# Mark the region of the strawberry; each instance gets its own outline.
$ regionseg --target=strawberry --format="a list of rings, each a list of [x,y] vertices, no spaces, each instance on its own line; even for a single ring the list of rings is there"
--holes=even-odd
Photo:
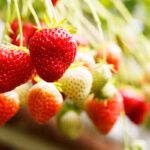
[[[19,96],[20,104],[21,107],[25,106],[27,103],[27,96],[29,91],[32,86],[32,85],[31,81],[30,81],[26,83],[21,85],[14,89],[18,95]]]
[[[106,47],[105,49],[106,53],[106,59],[108,64],[112,64],[114,67],[115,71],[118,71],[119,69],[120,63],[121,65],[122,57],[122,52],[119,46],[113,43],[109,43]],[[103,50],[101,49],[99,50],[98,50],[96,55],[96,59],[101,59],[103,56]],[[112,72],[114,72],[113,70]]]
[[[34,23],[33,26],[33,32],[32,37],[37,30],[38,32],[38,28],[36,23]],[[41,21],[40,22],[40,26],[41,28],[48,27],[47,24]]]
[[[75,61],[78,61],[83,62],[83,66],[87,67],[90,71],[95,64],[95,61],[93,57],[90,55],[85,53],[79,52],[78,51],[75,59]]]
[[[67,70],[66,72],[63,76],[59,81],[62,85],[62,89],[65,95],[75,103],[78,107],[82,107],[83,104],[85,99],[86,99],[91,89],[92,83],[92,76],[90,72],[84,67],[78,67]]]
[[[11,34],[13,34],[16,33],[19,27],[19,24],[17,19],[14,19],[10,26],[11,26],[12,33],[11,32],[10,36],[11,37]]]
[[[19,108],[20,101],[19,100],[18,94],[14,91],[9,92],[0,94],[0,126],[2,126],[4,124],[16,114]]]
[[[12,41],[11,42],[13,45],[20,46],[20,38],[18,38],[18,35],[13,35]],[[23,46],[26,46],[28,41],[28,37],[24,34],[23,35]]]
[[[28,41],[30,38],[34,33],[35,32],[34,28],[30,22],[26,21],[22,26],[23,36],[23,46],[26,46]],[[20,38],[18,38],[18,34],[19,24],[17,19],[15,19],[11,24],[11,28],[12,32],[8,35],[10,36],[12,40],[11,43],[17,46],[21,45],[20,44]]]
[[[82,130],[82,124],[80,116],[78,113],[72,110],[70,110],[68,111],[61,116],[59,121],[58,124],[59,122],[59,127],[62,132],[66,135],[73,139],[77,139],[80,135]]]
[[[144,122],[145,119],[148,111],[148,105],[145,100],[145,97],[143,93],[139,92],[134,89],[130,87],[125,87],[120,89],[120,92],[123,98],[124,106],[126,114],[131,120],[132,121],[136,124],[138,125]]]
[[[59,0],[52,0],[53,5],[55,6],[58,1]]]
[[[118,92],[117,94],[113,96],[111,100],[107,99],[106,103],[102,100],[98,101],[98,99],[97,98],[93,99],[92,96],[89,97],[85,104],[85,108],[86,112],[96,127],[101,133],[105,134],[109,133],[111,129],[112,129],[120,115],[122,110],[123,110],[122,98],[120,94]]]
[[[114,85],[110,82],[107,82],[104,87],[100,90],[100,97],[106,99],[107,98],[111,98],[112,96],[118,92]]]
[[[33,26],[30,22],[26,21],[23,25],[22,28],[23,32],[28,38],[28,40],[33,36],[34,32],[35,31]]]
[[[74,35],[73,36],[73,37],[76,41],[78,46],[81,46],[86,47],[90,44],[89,43],[87,39],[84,35],[76,34]]]
[[[63,103],[63,99],[60,93],[57,89],[52,83],[48,83],[44,81],[41,81],[33,86],[30,90],[28,96],[28,106],[31,113],[34,119],[37,123],[42,124],[46,123],[50,119],[58,113],[61,108]]]
[[[0,93],[2,93],[7,92],[12,90],[18,86],[25,83],[29,80],[32,75],[33,70],[33,66],[30,57],[30,55],[24,51],[25,50],[17,47],[1,47],[0,50]]]
[[[96,64],[92,69],[93,82],[92,87],[92,92],[97,96],[99,96],[100,91],[104,86],[112,77],[111,70],[110,72],[110,67],[108,65],[104,64]]]
[[[34,34],[30,40],[29,43],[29,49],[31,54],[32,60],[32,61],[37,71],[37,72],[42,79],[48,82],[52,82],[57,80],[63,75],[66,70],[71,64],[74,61],[76,53],[77,48],[77,44],[68,31],[62,28],[54,28],[50,29],[46,28],[48,29],[42,29]]]

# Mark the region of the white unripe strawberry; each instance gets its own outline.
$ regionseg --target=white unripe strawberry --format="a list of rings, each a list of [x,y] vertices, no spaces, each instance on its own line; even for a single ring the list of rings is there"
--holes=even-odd
[[[59,81],[62,85],[62,89],[65,95],[71,100],[79,107],[82,107],[84,102],[84,101],[87,97],[90,92],[92,85],[92,83],[93,79],[91,74],[89,70],[84,67],[78,67],[67,70],[66,72],[63,76]]]

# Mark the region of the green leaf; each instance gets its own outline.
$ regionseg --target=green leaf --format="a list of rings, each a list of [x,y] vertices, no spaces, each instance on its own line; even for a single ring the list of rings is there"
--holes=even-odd
[[[59,22],[58,26],[60,26],[64,24],[67,20],[65,17],[64,19]]]
[[[52,21],[52,25],[55,26],[57,26],[57,23],[55,18],[53,17]]]
[[[77,31],[78,30],[72,29],[67,30],[72,34],[75,34]]]
[[[74,62],[68,69],[73,69],[74,68],[83,66],[84,62],[78,61]]]
[[[59,92],[63,92],[62,88],[62,84],[58,82],[54,82],[53,85],[57,88]]]

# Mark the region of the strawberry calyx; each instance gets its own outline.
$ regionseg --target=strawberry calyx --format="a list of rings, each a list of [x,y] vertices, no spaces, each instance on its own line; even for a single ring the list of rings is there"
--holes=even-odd
[[[63,91],[61,87],[62,87],[62,84],[58,82],[53,82],[53,84],[57,89],[58,91],[62,93]],[[43,81],[39,76],[39,75],[36,74],[33,78],[33,80],[37,83]]]
[[[50,21],[46,21],[46,23],[48,27],[42,27],[40,28],[36,26],[35,28],[37,29],[36,32],[39,32],[40,30],[47,29],[58,28],[62,28],[68,30],[71,34],[75,34],[76,32],[76,28],[70,25],[64,25],[64,24],[66,21],[66,19],[62,19],[59,23],[57,23],[55,18],[53,16],[53,19],[51,23],[52,24],[48,23]]]
[[[83,66],[84,64],[85,63],[81,61],[77,61],[73,63],[68,69],[69,70],[74,68]]]
[[[27,48],[23,47],[18,47],[14,45],[10,44],[12,45],[7,46],[3,46],[4,48],[8,48],[10,50],[18,50],[18,49],[28,54],[29,54],[29,52]]]
[[[36,83],[37,83],[42,81],[42,79],[36,74],[33,78]]]
[[[53,84],[57,89],[58,91],[62,93],[63,92],[62,85],[61,83],[57,82],[53,82]]]
[[[24,51],[24,52],[29,54],[28,48],[27,50],[25,47],[21,47],[13,46],[9,48],[11,49],[9,50],[14,50],[18,49]]]

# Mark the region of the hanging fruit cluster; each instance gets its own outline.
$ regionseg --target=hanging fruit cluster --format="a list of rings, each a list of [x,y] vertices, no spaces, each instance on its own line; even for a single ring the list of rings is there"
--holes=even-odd
[[[24,1],[28,7],[26,12],[24,7],[21,8],[26,14],[19,12],[20,4],[17,0],[8,1],[7,7],[5,31],[3,37],[2,46],[0,46],[0,125],[2,126],[18,112],[19,108],[27,105],[34,120],[39,124],[46,124],[52,117],[56,116],[58,127],[64,134],[74,139],[79,137],[83,127],[80,115],[84,110],[88,116],[100,133],[105,134],[109,133],[114,126],[120,116],[124,117],[124,112],[132,122],[138,125],[143,124],[149,111],[149,105],[146,100],[150,98],[149,81],[149,69],[145,74],[144,79],[139,81],[136,77],[132,84],[130,78],[125,78],[129,71],[129,65],[127,61],[132,58],[131,43],[124,39],[125,37],[118,33],[119,29],[114,30],[113,20],[108,20],[108,16],[115,19],[119,22],[120,20],[105,10],[106,8],[97,0],[92,1],[88,0],[83,1],[85,8],[82,8],[79,1],[73,2],[59,2],[56,0],[41,0],[44,7],[38,14],[34,9],[33,6],[37,7],[33,1]],[[107,22],[112,23],[110,28],[116,40],[112,41],[111,38],[106,42],[106,40],[99,17],[99,6],[107,15],[102,16]],[[68,20],[64,19],[58,22],[58,15],[66,16],[69,10],[72,16],[68,16]],[[143,59],[135,52],[134,57],[139,61],[141,65],[146,64]],[[93,25],[84,15],[85,11],[96,23]],[[129,150],[141,147],[137,143],[125,148]],[[118,5],[123,7],[121,0],[116,4],[114,0],[110,0],[118,9]],[[15,14],[11,19],[11,11],[14,6],[15,8],[12,15]],[[131,84],[137,85],[138,88],[133,88]],[[92,37],[91,29],[96,39]],[[139,86],[143,86],[143,90],[139,89]],[[135,46],[132,42],[132,49]],[[77,7],[79,11],[75,13]],[[126,63],[126,68],[122,66]],[[56,9],[53,7],[58,5]],[[128,49],[125,52],[125,47]],[[75,9],[73,6],[75,3]],[[144,55],[148,53],[146,51]]]

